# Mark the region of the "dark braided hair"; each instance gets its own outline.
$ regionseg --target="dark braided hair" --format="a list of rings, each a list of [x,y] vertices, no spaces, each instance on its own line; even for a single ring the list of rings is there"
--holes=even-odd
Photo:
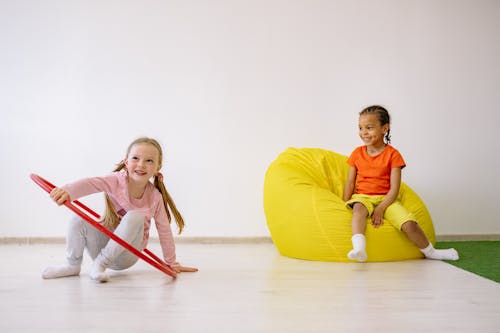
[[[372,114],[377,114],[380,122],[382,126],[389,124],[390,126],[390,116],[387,110],[383,107],[379,105],[373,105],[365,108],[359,113],[359,115]],[[387,145],[391,143],[390,127],[384,137],[386,141]]]

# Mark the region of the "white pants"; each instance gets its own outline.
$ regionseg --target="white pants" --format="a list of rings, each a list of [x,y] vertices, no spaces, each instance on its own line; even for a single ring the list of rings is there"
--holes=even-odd
[[[80,217],[76,216],[70,220],[67,238],[67,262],[71,265],[82,265],[84,249],[86,248],[88,253],[93,260],[99,260],[104,267],[108,267],[115,270],[122,270],[130,267],[137,262],[138,257],[120,245]],[[114,231],[116,235],[131,245],[139,251],[143,251],[144,223],[144,215],[136,211],[130,211],[122,218],[120,223]]]

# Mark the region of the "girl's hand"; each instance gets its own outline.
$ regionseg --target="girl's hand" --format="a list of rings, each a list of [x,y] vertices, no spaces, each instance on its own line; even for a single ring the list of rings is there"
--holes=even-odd
[[[384,209],[380,208],[380,206],[379,206],[374,209],[374,210],[371,217],[372,223],[372,225],[376,228],[380,227],[383,223]]]
[[[69,195],[65,190],[56,187],[50,192],[50,196],[53,200],[55,202],[59,205],[61,205],[65,202],[70,199]]]
[[[196,272],[199,270],[196,268],[190,267],[186,267],[178,265],[179,266],[173,266],[173,268],[177,273],[186,272]]]

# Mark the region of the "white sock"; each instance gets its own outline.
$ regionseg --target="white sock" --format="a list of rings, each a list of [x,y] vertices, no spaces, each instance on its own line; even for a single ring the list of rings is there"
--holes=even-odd
[[[109,277],[108,276],[105,272],[106,268],[97,260],[96,259],[93,263],[89,274],[91,278],[92,279],[98,282],[105,282],[109,281]]]
[[[355,261],[363,262],[367,260],[366,245],[366,240],[365,235],[361,234],[354,234],[351,239],[353,247],[353,248],[348,254],[348,258],[352,260],[357,260]]]
[[[444,260],[458,260],[459,258],[458,252],[453,248],[447,249],[435,249],[430,242],[429,245],[425,248],[420,250],[425,256],[427,259]]]
[[[42,273],[42,278],[47,279],[51,279],[70,276],[75,276],[79,275],[80,271],[80,265],[72,265],[66,264],[68,265],[55,266],[51,266],[46,268]]]

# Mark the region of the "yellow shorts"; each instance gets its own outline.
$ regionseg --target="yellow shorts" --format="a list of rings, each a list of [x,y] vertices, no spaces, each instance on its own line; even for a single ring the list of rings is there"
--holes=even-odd
[[[412,221],[417,222],[415,216],[410,212],[398,201],[394,201],[384,212],[384,219],[391,223],[395,227],[400,231],[403,224],[408,221]],[[353,194],[350,200],[346,201],[346,206],[352,209],[353,204],[357,202],[363,204],[367,208],[368,212],[368,216],[371,216],[373,212],[375,207],[381,203],[385,197],[384,195],[373,195],[357,194]]]

